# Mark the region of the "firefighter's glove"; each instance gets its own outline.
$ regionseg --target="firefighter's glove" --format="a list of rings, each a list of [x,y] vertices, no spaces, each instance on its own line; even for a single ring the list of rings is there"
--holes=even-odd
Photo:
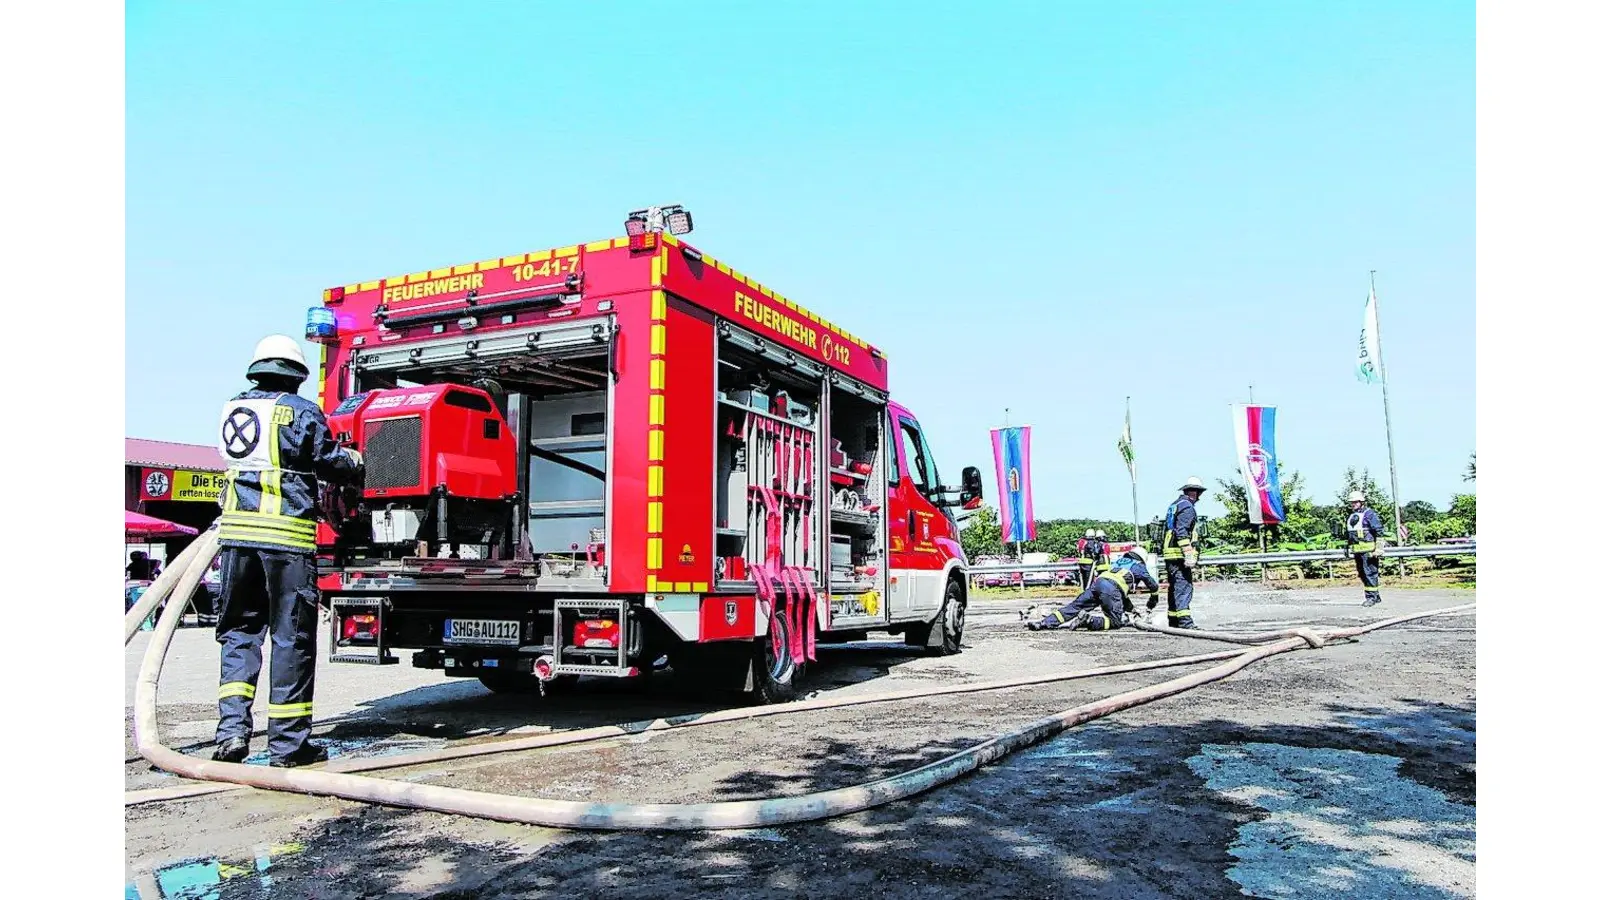
[[[1375,558],[1383,556],[1384,548],[1382,542],[1377,542],[1374,548],[1371,552],[1371,555]]]
[[[1146,610],[1153,613],[1159,602],[1159,597],[1153,593],[1146,602]]]
[[[362,468],[364,464],[363,458],[360,452],[352,448],[344,448],[344,451],[349,457],[356,468]]]
[[[1190,546],[1183,549],[1183,560],[1186,567],[1193,568],[1197,566],[1198,562],[1198,555],[1197,551],[1194,547]]]

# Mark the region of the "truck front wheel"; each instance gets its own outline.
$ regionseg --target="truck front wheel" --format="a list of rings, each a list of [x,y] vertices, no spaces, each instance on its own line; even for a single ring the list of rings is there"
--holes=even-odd
[[[960,643],[963,636],[966,606],[966,596],[959,579],[953,578],[947,581],[943,603],[938,616],[932,623],[907,627],[904,640],[908,645],[924,647],[930,655],[939,656],[952,655],[960,652]]]

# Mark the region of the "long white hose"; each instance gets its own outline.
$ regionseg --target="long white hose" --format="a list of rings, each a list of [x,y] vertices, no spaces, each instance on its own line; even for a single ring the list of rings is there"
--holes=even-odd
[[[323,770],[271,768],[210,761],[187,756],[161,745],[156,719],[157,686],[167,650],[182,614],[182,606],[169,603],[147,648],[135,693],[135,736],[139,753],[160,769],[194,778],[341,798],[551,827],[612,830],[696,830],[771,826],[830,818],[871,808],[921,793],[1078,724],[1228,677],[1255,661],[1310,645],[1308,638],[1297,636],[1233,654],[1221,654],[1226,661],[1200,672],[1070,709],[907,772],[848,787],[788,797],[692,804],[611,804],[529,798],[397,781]],[[1326,634],[1323,639],[1352,636],[1403,622],[1476,606],[1471,604],[1391,619],[1360,628]],[[193,561],[177,589],[192,589],[210,558]]]
[[[646,732],[656,732],[825,709],[917,699],[954,694],[982,692],[1189,665],[1234,658],[1243,651],[1222,651],[1207,654],[1168,658],[1036,676],[908,690],[828,697],[775,705],[735,709],[579,729],[531,737],[503,739],[483,743],[374,758],[336,760],[329,763],[322,771],[360,772],[390,769],[457,759],[613,739]],[[248,789],[238,785],[205,784],[127,792],[124,799],[127,806]]]

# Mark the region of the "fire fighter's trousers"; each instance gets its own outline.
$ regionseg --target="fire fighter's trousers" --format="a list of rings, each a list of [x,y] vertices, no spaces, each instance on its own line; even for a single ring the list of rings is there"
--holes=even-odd
[[[1107,630],[1120,627],[1124,619],[1124,598],[1121,590],[1108,579],[1099,578],[1094,581],[1091,586],[1062,609],[1062,613],[1069,619],[1082,611],[1098,607],[1100,614],[1088,617],[1082,630]]]
[[[1191,619],[1190,606],[1193,594],[1192,570],[1180,559],[1166,559],[1165,564],[1168,587],[1168,608],[1167,613],[1169,625],[1177,625]]]
[[[218,742],[231,738],[249,739],[252,729],[251,710],[262,665],[262,645],[270,628],[272,647],[268,717],[268,751],[275,760],[297,752],[309,738],[311,731],[318,616],[315,559],[310,553],[224,546],[222,552],[216,633],[221,649]]]
[[[1368,600],[1381,599],[1379,595],[1379,569],[1378,560],[1370,553],[1355,553],[1354,557],[1359,577],[1365,589],[1364,594]]]

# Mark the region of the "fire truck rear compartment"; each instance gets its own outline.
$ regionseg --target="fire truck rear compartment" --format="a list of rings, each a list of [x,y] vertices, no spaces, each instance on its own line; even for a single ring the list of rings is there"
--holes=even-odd
[[[412,665],[479,679],[495,689],[525,690],[543,680],[592,675],[617,677],[636,674],[672,640],[659,621],[642,609],[642,597],[609,594],[606,573],[615,331],[609,320],[569,321],[525,330],[378,348],[358,356],[349,387],[352,392],[454,384],[485,391],[516,450],[516,491],[511,540],[503,547],[453,547],[424,543],[342,553],[343,589],[332,601],[334,658],[346,662],[396,662],[387,649],[413,649]],[[378,614],[382,628],[361,625],[353,642],[342,634],[345,617]]]
[[[757,569],[776,552],[781,565],[794,568],[846,615],[879,615],[887,583],[885,532],[884,399],[871,391],[825,375],[823,368],[729,328],[718,346],[717,480],[715,501],[718,585],[724,590],[751,589]],[[772,516],[769,503],[782,508]]]

